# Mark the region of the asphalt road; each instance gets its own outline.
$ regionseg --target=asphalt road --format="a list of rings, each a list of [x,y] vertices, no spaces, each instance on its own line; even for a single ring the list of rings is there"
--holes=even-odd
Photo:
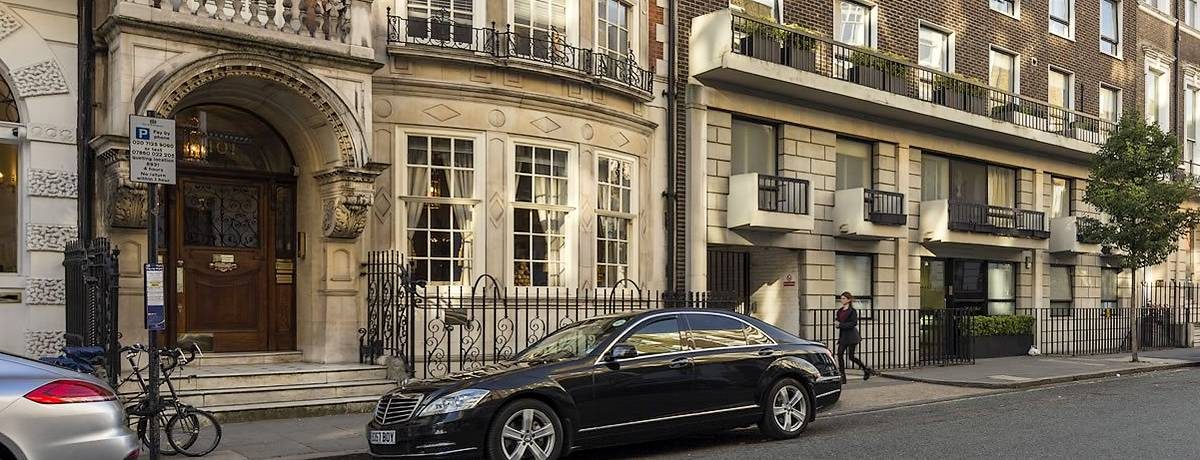
[[[1193,368],[1116,378],[868,413],[819,418],[799,439],[768,443],[752,429],[654,443],[579,452],[570,459],[591,460],[627,458],[687,459],[887,458],[1200,458],[1200,369]]]

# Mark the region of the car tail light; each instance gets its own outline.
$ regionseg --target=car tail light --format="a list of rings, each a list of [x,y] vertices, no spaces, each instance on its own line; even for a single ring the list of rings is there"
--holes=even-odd
[[[117,399],[115,394],[106,388],[89,382],[78,380],[56,380],[41,386],[27,393],[24,397],[29,400],[42,404],[63,404],[108,401]]]

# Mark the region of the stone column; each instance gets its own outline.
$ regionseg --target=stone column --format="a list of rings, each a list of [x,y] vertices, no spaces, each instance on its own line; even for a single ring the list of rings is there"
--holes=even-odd
[[[687,121],[686,132],[688,136],[687,150],[686,201],[687,216],[686,221],[686,289],[700,291],[707,290],[707,150],[708,115],[704,87],[689,84],[687,102]]]

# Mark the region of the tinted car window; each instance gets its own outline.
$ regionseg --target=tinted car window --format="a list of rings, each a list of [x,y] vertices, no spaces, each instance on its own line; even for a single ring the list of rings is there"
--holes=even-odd
[[[679,321],[676,317],[669,317],[649,321],[641,325],[630,335],[623,342],[636,348],[639,356],[680,351],[684,350],[681,334],[681,329]]]
[[[752,326],[746,325],[745,330],[749,345],[770,345],[774,344],[773,340],[762,330]]]
[[[744,346],[748,344],[745,324],[735,319],[717,315],[692,314],[688,316],[689,328],[693,346],[698,349],[739,346]]]

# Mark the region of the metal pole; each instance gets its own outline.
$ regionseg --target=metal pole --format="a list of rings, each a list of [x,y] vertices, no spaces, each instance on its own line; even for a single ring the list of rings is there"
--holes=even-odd
[[[149,456],[151,460],[158,460],[160,452],[159,401],[159,378],[160,364],[157,331],[148,330],[149,362],[149,379],[148,390],[150,421],[148,425],[149,433]],[[147,188],[147,196],[148,210],[147,215],[148,263],[157,264],[158,232],[158,205],[157,194],[158,188],[156,183],[148,183]],[[146,116],[153,117],[157,115],[154,111],[148,111]]]

